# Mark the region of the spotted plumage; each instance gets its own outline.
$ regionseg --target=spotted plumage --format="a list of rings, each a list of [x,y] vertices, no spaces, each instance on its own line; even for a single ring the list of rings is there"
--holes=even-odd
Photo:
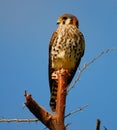
[[[58,27],[53,34],[50,41],[49,48],[49,75],[50,91],[51,95],[50,100],[50,106],[53,112],[56,108],[56,104],[57,90],[58,86],[57,82],[53,77],[54,74],[59,70],[63,69],[67,70],[70,74],[70,75],[67,80],[67,84],[68,86],[73,78],[78,66],[79,66],[82,55],[83,57],[85,46],[84,39],[83,35],[78,28],[79,24],[77,18],[74,16],[70,14],[63,14],[63,15],[59,17],[57,22],[58,26]]]

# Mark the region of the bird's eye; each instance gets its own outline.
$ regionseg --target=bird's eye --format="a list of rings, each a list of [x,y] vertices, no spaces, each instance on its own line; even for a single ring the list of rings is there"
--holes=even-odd
[[[63,20],[66,20],[67,18],[68,17],[63,17]]]

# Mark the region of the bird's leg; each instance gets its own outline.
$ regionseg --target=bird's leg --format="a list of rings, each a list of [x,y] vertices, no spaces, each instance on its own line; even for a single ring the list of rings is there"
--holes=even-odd
[[[51,76],[52,76],[52,79],[57,80],[58,78],[58,76],[57,71],[54,71]]]

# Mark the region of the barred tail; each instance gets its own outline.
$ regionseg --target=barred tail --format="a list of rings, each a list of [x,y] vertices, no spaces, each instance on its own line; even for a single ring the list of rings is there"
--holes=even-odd
[[[57,92],[58,87],[57,84],[53,84],[55,85],[52,85],[52,88],[50,100],[50,106],[53,112],[55,112],[56,106]]]

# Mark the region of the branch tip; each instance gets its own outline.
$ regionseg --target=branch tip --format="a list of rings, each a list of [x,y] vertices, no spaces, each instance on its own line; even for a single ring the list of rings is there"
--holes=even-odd
[[[26,98],[27,94],[27,91],[25,89],[24,91],[24,95]]]
[[[96,128],[96,130],[100,130],[100,128],[101,120],[99,119],[97,119]]]
[[[78,112],[83,111],[83,108],[84,110],[87,106],[88,108],[88,104],[87,104],[83,106],[78,108],[78,109],[75,110],[69,113],[65,116],[65,118],[74,114]]]

